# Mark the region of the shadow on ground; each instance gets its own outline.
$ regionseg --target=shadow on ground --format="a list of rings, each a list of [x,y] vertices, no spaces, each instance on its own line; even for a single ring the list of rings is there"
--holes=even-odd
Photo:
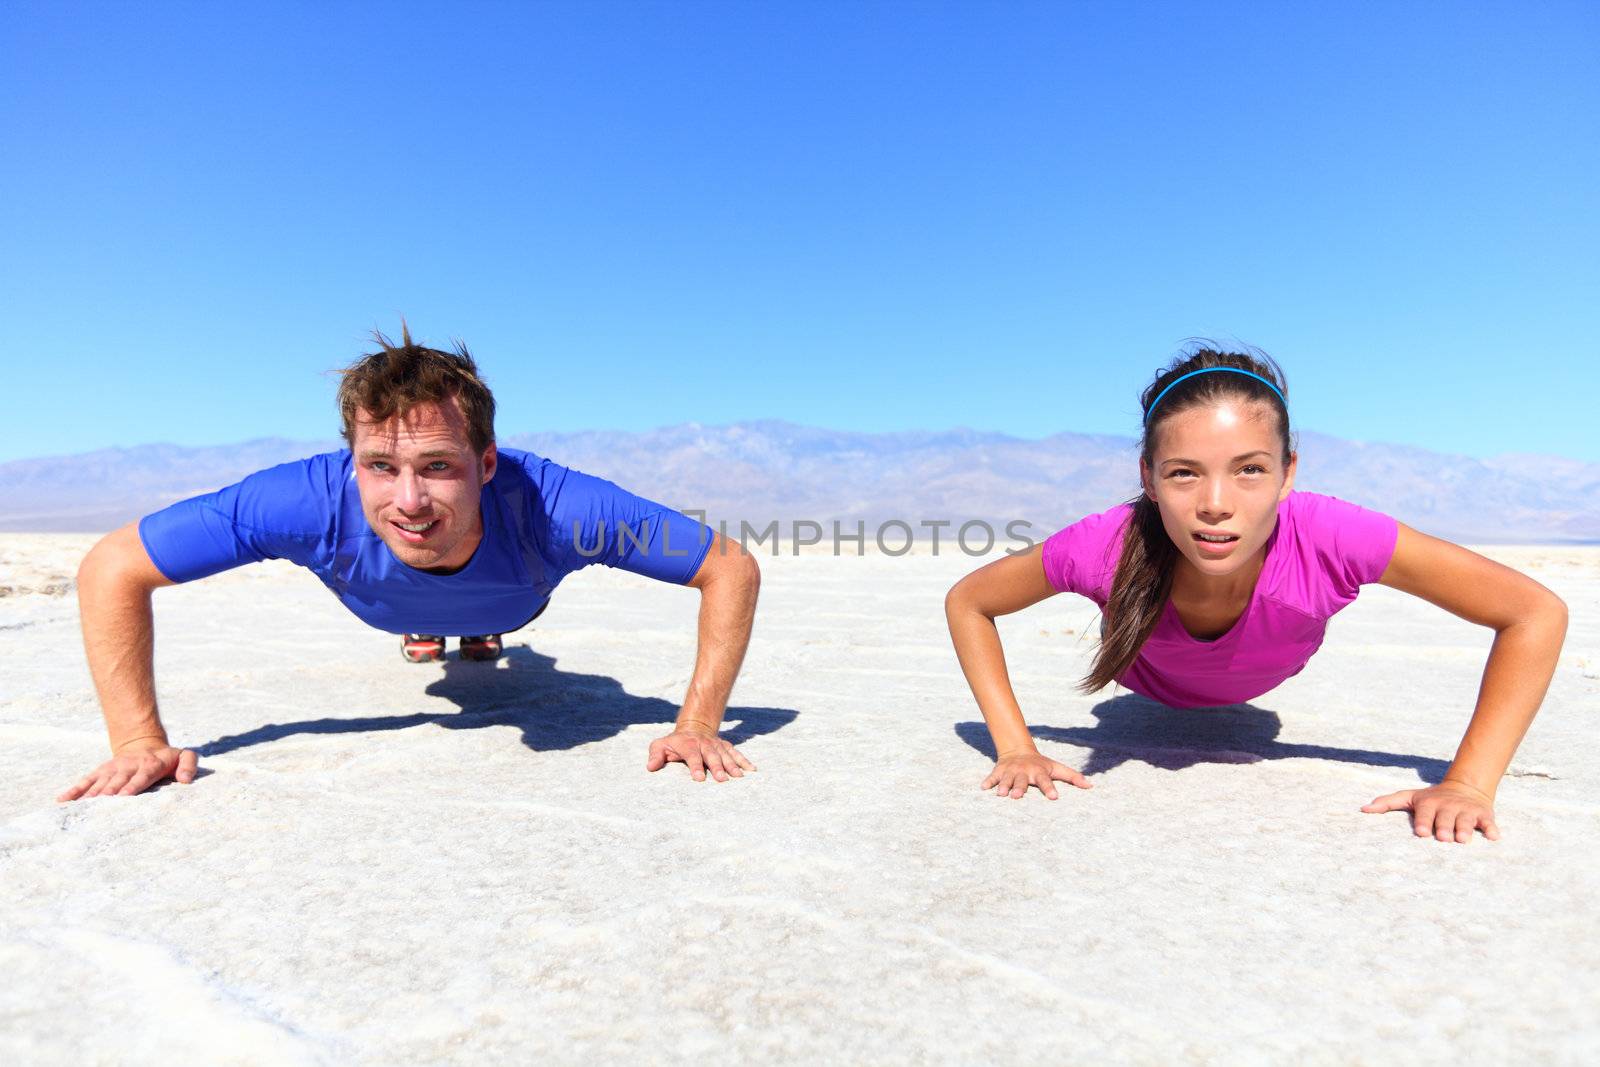
[[[1166,770],[1179,770],[1203,763],[1252,763],[1270,759],[1303,758],[1414,770],[1427,784],[1442,782],[1449,762],[1416,755],[1278,742],[1282,721],[1276,713],[1247,704],[1205,710],[1177,710],[1131,693],[1099,703],[1092,711],[1098,725],[1078,728],[1031,726],[1033,737],[1089,748],[1092,753],[1079,770],[1089,777],[1136,760]],[[997,756],[984,722],[962,722],[954,730],[963,741],[992,760]]]
[[[613,737],[634,724],[660,724],[666,728],[675,721],[680,706],[664,699],[631,695],[612,677],[559,671],[553,658],[519,645],[507,648],[499,663],[481,663],[449,659],[443,665],[443,675],[426,686],[425,692],[455,702],[459,712],[315,719],[265,725],[243,733],[221,737],[194,748],[200,757],[214,756],[296,735],[381,732],[434,724],[450,730],[510,725],[521,729],[523,743],[537,751],[569,749]],[[729,706],[722,737],[736,745],[783,728],[797,717],[797,711],[781,708]]]

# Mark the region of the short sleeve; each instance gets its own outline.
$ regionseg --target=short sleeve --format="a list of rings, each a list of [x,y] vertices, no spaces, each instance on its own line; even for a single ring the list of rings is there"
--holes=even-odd
[[[1318,563],[1340,601],[1347,602],[1355,598],[1361,586],[1379,582],[1393,555],[1398,533],[1398,522],[1390,516],[1334,497],[1308,493],[1297,493],[1303,500],[1304,514],[1296,520],[1312,545]]]
[[[1119,556],[1122,538],[1132,509],[1126,504],[1108,511],[1091,515],[1052,534],[1044,543],[1042,561],[1047,580],[1057,591],[1079,593],[1103,605],[1107,599]]]
[[[710,528],[672,508],[626,491],[610,481],[567,468],[554,499],[549,501],[552,544],[560,558],[556,561],[563,571],[573,571],[598,563],[670,583],[685,584],[694,578],[711,545],[713,535]]]
[[[186,499],[141,519],[138,529],[141,540],[154,565],[168,579],[181,583],[206,577],[237,566],[279,557],[307,566],[328,527],[332,509],[323,456],[263,470],[217,492]]]

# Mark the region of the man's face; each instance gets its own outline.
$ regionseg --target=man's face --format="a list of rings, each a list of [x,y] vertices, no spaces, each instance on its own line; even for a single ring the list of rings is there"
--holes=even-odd
[[[481,456],[472,451],[466,422],[453,397],[445,404],[426,403],[382,423],[372,422],[365,411],[357,411],[352,444],[358,488],[366,520],[399,560],[416,569],[445,571],[458,569],[468,563],[482,538],[481,489],[493,475],[498,455],[492,442]]]
[[[1217,577],[1231,574],[1254,561],[1275,528],[1278,504],[1292,489],[1296,456],[1284,465],[1276,413],[1259,402],[1226,401],[1185,410],[1167,420],[1158,428],[1152,466],[1140,465],[1146,493],[1158,504],[1164,527],[1181,553],[1201,574]]]

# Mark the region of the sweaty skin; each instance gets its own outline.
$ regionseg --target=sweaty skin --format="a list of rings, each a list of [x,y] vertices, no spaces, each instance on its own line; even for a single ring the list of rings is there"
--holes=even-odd
[[[149,558],[134,522],[106,536],[88,554],[78,572],[78,591],[86,654],[108,728],[112,756],[57,797],[62,802],[103,795],[133,795],[168,777],[188,784],[196,775],[196,753],[170,745],[156,703],[152,657],[154,634],[151,595],[156,588],[171,584]],[[498,455],[492,442],[481,455],[473,451],[465,421],[453,399],[449,404],[420,404],[404,416],[377,423],[358,412],[352,443],[358,488],[366,521],[402,563],[435,573],[449,573],[464,568],[483,539],[479,493],[494,473]],[[756,560],[741,548],[717,536],[689,586],[701,592],[696,665],[673,732],[651,743],[646,768],[654,772],[670,762],[684,762],[694,779],[725,781],[755,767],[717,733],[750,637],[761,577]]]
[[[1564,639],[1567,616],[1565,603],[1533,579],[1453,544],[1420,533],[1401,524],[1393,556],[1380,581],[1496,631],[1476,707],[1456,757],[1439,786],[1388,793],[1361,808],[1368,813],[1409,810],[1415,835],[1466,843],[1477,829],[1493,840],[1500,836],[1493,814],[1494,791],[1544,697]],[[1151,466],[1140,465],[1143,489],[1159,506],[1164,528],[1180,552],[1170,598],[1184,628],[1199,639],[1225,634],[1243,614],[1259,577],[1280,501],[1292,490],[1296,457],[1283,464],[1273,412],[1258,403],[1229,401],[1182,411],[1162,424]],[[1056,780],[1090,788],[1084,775],[1037,752],[1012,688],[994,619],[1026,608],[1058,593],[1043,572],[1041,544],[1029,552],[997,560],[960,580],[946,596],[946,614],[957,655],[993,737],[998,762],[980,787],[1020,799],[1032,786],[1056,800]],[[1223,544],[1205,544],[1200,533],[1238,538]]]

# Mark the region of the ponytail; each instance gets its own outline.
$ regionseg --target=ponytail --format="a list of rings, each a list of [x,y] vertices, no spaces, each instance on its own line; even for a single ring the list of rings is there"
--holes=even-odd
[[[1111,683],[1131,665],[1160,620],[1170,592],[1177,551],[1163,525],[1157,504],[1143,493],[1133,504],[1133,510],[1123,536],[1122,547],[1105,611],[1101,639],[1090,673],[1080,684],[1081,691],[1094,692]]]

